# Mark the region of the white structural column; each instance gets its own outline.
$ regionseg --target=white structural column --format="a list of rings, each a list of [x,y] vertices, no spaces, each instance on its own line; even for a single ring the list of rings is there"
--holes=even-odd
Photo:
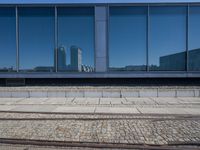
[[[95,66],[96,72],[106,72],[107,70],[107,66],[108,62],[107,57],[107,40],[108,42],[107,35],[107,7],[105,6],[96,6],[95,9]]]

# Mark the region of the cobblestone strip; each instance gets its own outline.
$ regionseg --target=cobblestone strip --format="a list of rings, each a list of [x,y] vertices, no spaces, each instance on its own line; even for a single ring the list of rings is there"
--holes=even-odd
[[[141,119],[140,120],[136,119],[111,120],[106,120],[67,120],[36,120],[38,121],[30,120],[20,120],[22,121],[12,120],[0,121],[0,138],[30,139],[45,140],[62,141],[85,142],[115,143],[136,144],[156,144],[161,145],[165,144],[186,143],[200,143],[200,120],[186,120],[169,120],[165,119],[161,120]]]

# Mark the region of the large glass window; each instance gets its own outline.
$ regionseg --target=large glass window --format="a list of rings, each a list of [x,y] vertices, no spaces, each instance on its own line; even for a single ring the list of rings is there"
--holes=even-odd
[[[199,39],[200,33],[200,6],[191,6],[189,9],[189,40],[188,40],[189,42],[188,47],[189,45],[189,50],[188,54],[189,58],[188,57],[189,62],[188,67],[189,65],[189,70],[194,71],[199,71],[200,69],[200,37]]]
[[[83,7],[79,8],[73,7],[60,7],[62,8],[58,8],[58,70],[61,71],[82,72],[93,72],[94,70],[94,8],[92,7]]]
[[[54,8],[43,8],[41,7],[37,8],[27,7],[25,8],[20,8],[18,9],[19,15],[19,46],[20,70],[25,71],[32,71],[37,72],[39,71],[44,72],[48,72],[53,71],[54,65],[54,23],[55,19],[54,14]]]
[[[15,8],[0,8],[0,72],[11,72],[15,70],[16,70],[16,30],[15,26],[16,22],[15,13]]]
[[[176,71],[180,71],[185,70],[186,62],[186,13],[187,15],[186,7],[182,6],[173,6],[171,7],[150,7],[150,31],[149,29],[150,36],[149,34],[150,39],[149,56],[149,60],[150,70],[155,70]]]
[[[147,13],[147,8],[145,7],[111,7],[110,10],[109,34],[109,69],[113,71],[115,70],[120,71],[139,71],[146,70],[146,45]]]

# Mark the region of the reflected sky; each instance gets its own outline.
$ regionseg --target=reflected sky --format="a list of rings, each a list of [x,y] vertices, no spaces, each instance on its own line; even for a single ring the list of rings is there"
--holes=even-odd
[[[33,69],[38,66],[53,66],[54,62],[54,8],[30,8],[26,7],[28,8],[20,8],[19,11],[19,45],[20,57],[19,55],[20,61],[20,69]]]
[[[3,67],[9,68],[14,67],[12,68],[16,68],[16,40],[15,31],[16,33],[15,26],[15,8],[0,8],[0,68],[5,68]]]
[[[149,39],[150,37],[149,46],[149,64],[152,65],[159,65],[159,58],[162,56],[173,54],[187,50],[186,49],[186,7],[151,7],[150,12],[150,22]]]
[[[146,14],[147,10],[146,7],[111,7],[110,10],[110,21],[109,26],[110,24],[109,31],[110,29],[109,38],[109,63],[110,67],[122,67],[130,65],[146,65]]]
[[[110,7],[109,48],[109,59],[110,67],[141,66],[146,65],[146,61],[147,9],[146,7]],[[54,40],[54,7],[51,8],[19,8],[19,47],[20,69],[33,69],[39,66],[54,66]],[[187,8],[184,6],[176,6],[160,7],[150,7],[149,50],[149,65],[153,65],[160,66],[160,57],[178,53],[182,56],[182,52],[186,50],[186,16]],[[85,7],[81,8],[72,7],[68,8],[62,8],[58,8],[58,46],[62,46],[66,48],[66,63],[70,65],[70,47],[74,45],[82,49],[82,63],[85,65],[94,66],[94,8]],[[15,68],[16,61],[15,18],[15,9],[7,8],[1,8],[0,11],[0,64],[0,68],[6,67],[8,68],[13,67]],[[189,28],[189,51],[200,47],[199,37],[200,33],[200,7],[190,7]],[[185,62],[183,59],[181,66],[185,67]],[[177,68],[174,70],[181,70],[183,69]]]
[[[66,57],[67,64],[70,64],[70,48],[71,46],[75,46],[79,47],[82,51],[82,63],[85,65],[94,66],[94,9],[92,8],[84,7],[82,8],[58,8],[58,45],[61,46],[65,47],[66,51],[66,53],[67,59]]]

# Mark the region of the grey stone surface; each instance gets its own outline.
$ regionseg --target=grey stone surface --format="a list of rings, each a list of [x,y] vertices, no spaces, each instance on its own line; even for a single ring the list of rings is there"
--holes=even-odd
[[[30,104],[28,105],[35,104],[44,104],[44,102],[49,98],[41,98],[31,97],[33,98],[29,98],[23,99],[16,103],[17,104]]]
[[[200,91],[196,89],[194,91],[195,97],[200,97]]]
[[[95,113],[108,113],[121,114],[125,113],[126,114],[130,114],[128,113],[133,114],[137,114],[140,112],[135,108],[128,108],[114,107],[97,107],[95,111]]]
[[[139,91],[127,91],[129,90],[125,91],[127,90],[122,90],[121,93],[122,97],[139,97]]]
[[[66,97],[66,93],[63,91],[64,92],[54,91],[56,92],[52,91],[48,91],[50,92],[47,92],[47,96],[50,97]]]
[[[12,93],[7,91],[0,91],[0,97],[12,97]]]
[[[101,91],[85,91],[84,94],[85,97],[90,97],[88,98],[93,97],[100,97],[98,98],[103,97],[103,92]]]
[[[151,99],[147,97],[142,97],[138,98],[134,97],[136,98],[132,97],[127,97],[126,100],[130,102],[134,105],[153,105],[151,104],[155,105],[157,103]]]
[[[144,107],[146,108],[137,108],[140,113],[145,114],[170,114],[170,112],[166,109],[168,108],[150,108]]]
[[[47,97],[47,92],[45,91],[30,91],[29,95],[30,93],[30,97]]]
[[[26,98],[30,97],[29,92],[27,91],[22,92],[24,91],[12,91],[11,96],[12,97],[16,98],[19,97],[19,98],[22,97]]]
[[[136,98],[138,97],[116,98],[95,98],[83,97],[77,98],[78,97],[74,98],[0,98],[0,106],[6,106],[4,108],[11,106],[15,107],[11,110],[24,111],[34,111],[32,112],[38,111],[51,112],[55,108],[57,112],[62,110],[67,112],[73,112],[72,110],[80,112],[84,112],[89,108],[95,108],[95,110],[103,110],[113,112],[118,112],[122,111],[128,112],[128,110],[137,109],[141,113],[168,114],[198,114],[200,109],[200,97],[180,97],[176,98],[168,97],[144,97]],[[131,114],[135,112],[130,111]],[[4,111],[1,108],[0,111]],[[117,111],[115,111],[117,107]]]
[[[176,91],[174,90],[158,90],[158,97],[176,97]]]
[[[0,122],[0,138],[8,138],[44,140],[56,141],[77,142],[89,142],[104,143],[104,144],[108,143],[119,144],[117,143],[128,144],[143,144],[147,147],[148,144],[153,145],[157,145],[157,149],[164,147],[158,147],[158,145],[163,146],[169,144],[192,144],[199,143],[200,139],[200,122],[199,117],[190,119],[179,116],[173,116],[165,115],[161,116],[151,115],[109,115],[74,115],[76,114],[68,115],[42,114],[19,114],[21,113],[16,114],[14,113],[10,114],[0,113],[0,118],[6,118],[8,119]],[[23,120],[13,120],[13,118],[20,118]],[[26,118],[35,118],[32,120],[26,120]],[[188,147],[183,149],[192,149]],[[173,147],[174,150],[178,147]],[[47,118],[44,120],[40,118]],[[199,148],[198,144],[196,148]],[[61,117],[63,119],[58,119]]]
[[[107,97],[114,98],[115,97],[116,98],[120,98],[121,96],[121,95],[120,91],[103,91],[103,97]]]
[[[195,95],[195,94],[194,90],[177,90],[177,97],[194,97]]]
[[[156,88],[155,90],[140,90],[139,92],[139,96],[142,97],[157,97],[158,96],[158,92]]]
[[[19,102],[19,101],[25,99],[23,98],[0,98],[0,104],[5,105],[15,104]]]
[[[61,105],[65,105],[67,101],[67,98],[57,97],[59,98],[51,98],[53,97],[47,99],[47,101],[46,99],[44,103],[47,104],[52,104]]]
[[[66,97],[84,97],[84,92],[82,91],[77,91],[79,90],[75,91],[66,91]]]
[[[78,107],[69,107],[62,106],[58,107],[54,110],[51,112],[58,112],[73,113],[94,113],[95,107],[80,107],[82,106]]]
[[[39,105],[19,105],[21,106],[17,106],[11,109],[11,111],[20,111],[24,112],[22,111],[29,112],[51,112],[58,107],[51,105],[52,106],[47,105],[49,106]]]
[[[156,104],[160,105],[165,104],[163,105],[177,104],[177,105],[180,104],[181,100],[179,98],[167,97],[153,97],[150,99],[153,99],[156,103]]]
[[[10,105],[0,105],[0,111],[8,111],[14,108],[15,106],[14,105],[8,106]]]

